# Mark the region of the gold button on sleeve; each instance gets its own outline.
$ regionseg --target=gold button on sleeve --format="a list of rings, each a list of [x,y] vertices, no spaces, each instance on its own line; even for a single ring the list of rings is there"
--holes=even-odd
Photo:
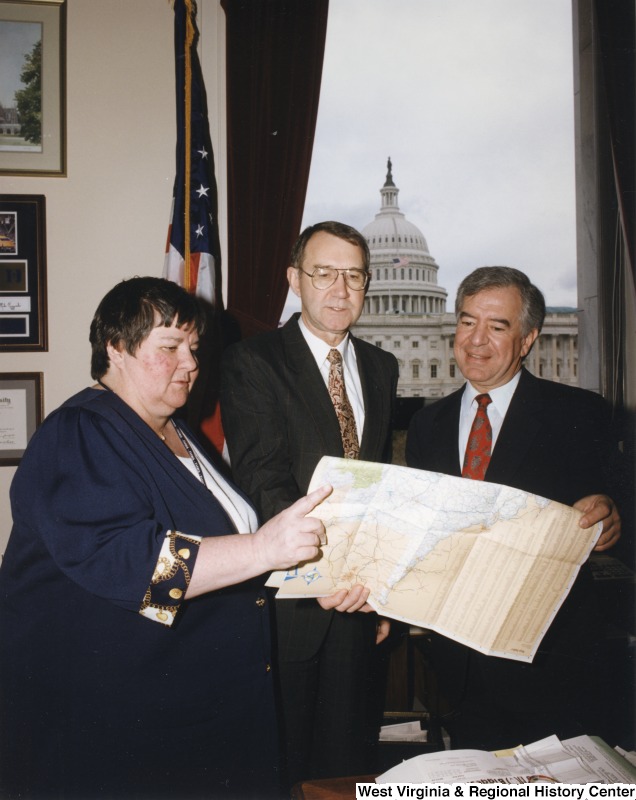
[[[264,598],[260,597],[256,600],[256,605],[260,608],[262,608],[265,604],[266,602]]]
[[[183,595],[183,591],[181,589],[177,588],[172,588],[169,592],[170,597],[176,600],[180,599]]]

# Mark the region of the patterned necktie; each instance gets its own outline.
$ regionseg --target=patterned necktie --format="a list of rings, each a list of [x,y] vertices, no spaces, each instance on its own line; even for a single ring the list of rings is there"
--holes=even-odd
[[[478,407],[470,432],[462,470],[462,477],[478,480],[483,480],[491,457],[492,443],[492,430],[487,411],[487,407],[492,401],[488,394],[481,394],[476,396]]]
[[[336,349],[331,349],[327,357],[330,363],[328,386],[329,393],[334,406],[340,427],[344,453],[344,457],[355,459],[359,457],[359,445],[355,419],[351,405],[346,392],[343,369],[342,354]]]

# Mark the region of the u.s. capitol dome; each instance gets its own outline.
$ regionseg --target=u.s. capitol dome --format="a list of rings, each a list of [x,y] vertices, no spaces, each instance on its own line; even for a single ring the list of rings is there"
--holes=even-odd
[[[389,157],[385,185],[380,189],[381,207],[374,220],[361,230],[367,240],[371,255],[371,281],[365,304],[364,314],[443,314],[446,310],[447,291],[438,284],[438,265],[430,253],[426,239],[417,226],[410,222],[400,210],[398,204],[399,189],[393,184],[392,165]]]

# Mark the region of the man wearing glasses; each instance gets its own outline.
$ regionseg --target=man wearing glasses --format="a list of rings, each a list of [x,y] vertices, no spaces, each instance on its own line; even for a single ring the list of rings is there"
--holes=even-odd
[[[369,278],[369,250],[365,238],[353,228],[338,222],[321,222],[304,230],[293,248],[287,274],[291,290],[301,299],[301,309],[282,328],[246,340],[228,349],[223,361],[221,397],[222,417],[234,477],[266,521],[306,493],[314,469],[322,456],[348,457],[389,463],[391,456],[392,415],[399,369],[394,356],[349,334],[361,314]],[[375,647],[388,633],[388,621],[379,619],[366,605],[368,591],[360,585],[320,600],[282,600],[276,602],[276,632],[288,785],[313,778],[366,774],[374,768],[368,761],[369,745],[373,743],[373,706],[381,702],[371,691]]]

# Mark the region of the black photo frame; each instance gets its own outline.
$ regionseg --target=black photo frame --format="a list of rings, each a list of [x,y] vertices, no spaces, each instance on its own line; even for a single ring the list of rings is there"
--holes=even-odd
[[[1,195],[0,200],[0,352],[13,352],[44,351],[48,348],[46,281],[46,240],[45,197],[41,195]]]

